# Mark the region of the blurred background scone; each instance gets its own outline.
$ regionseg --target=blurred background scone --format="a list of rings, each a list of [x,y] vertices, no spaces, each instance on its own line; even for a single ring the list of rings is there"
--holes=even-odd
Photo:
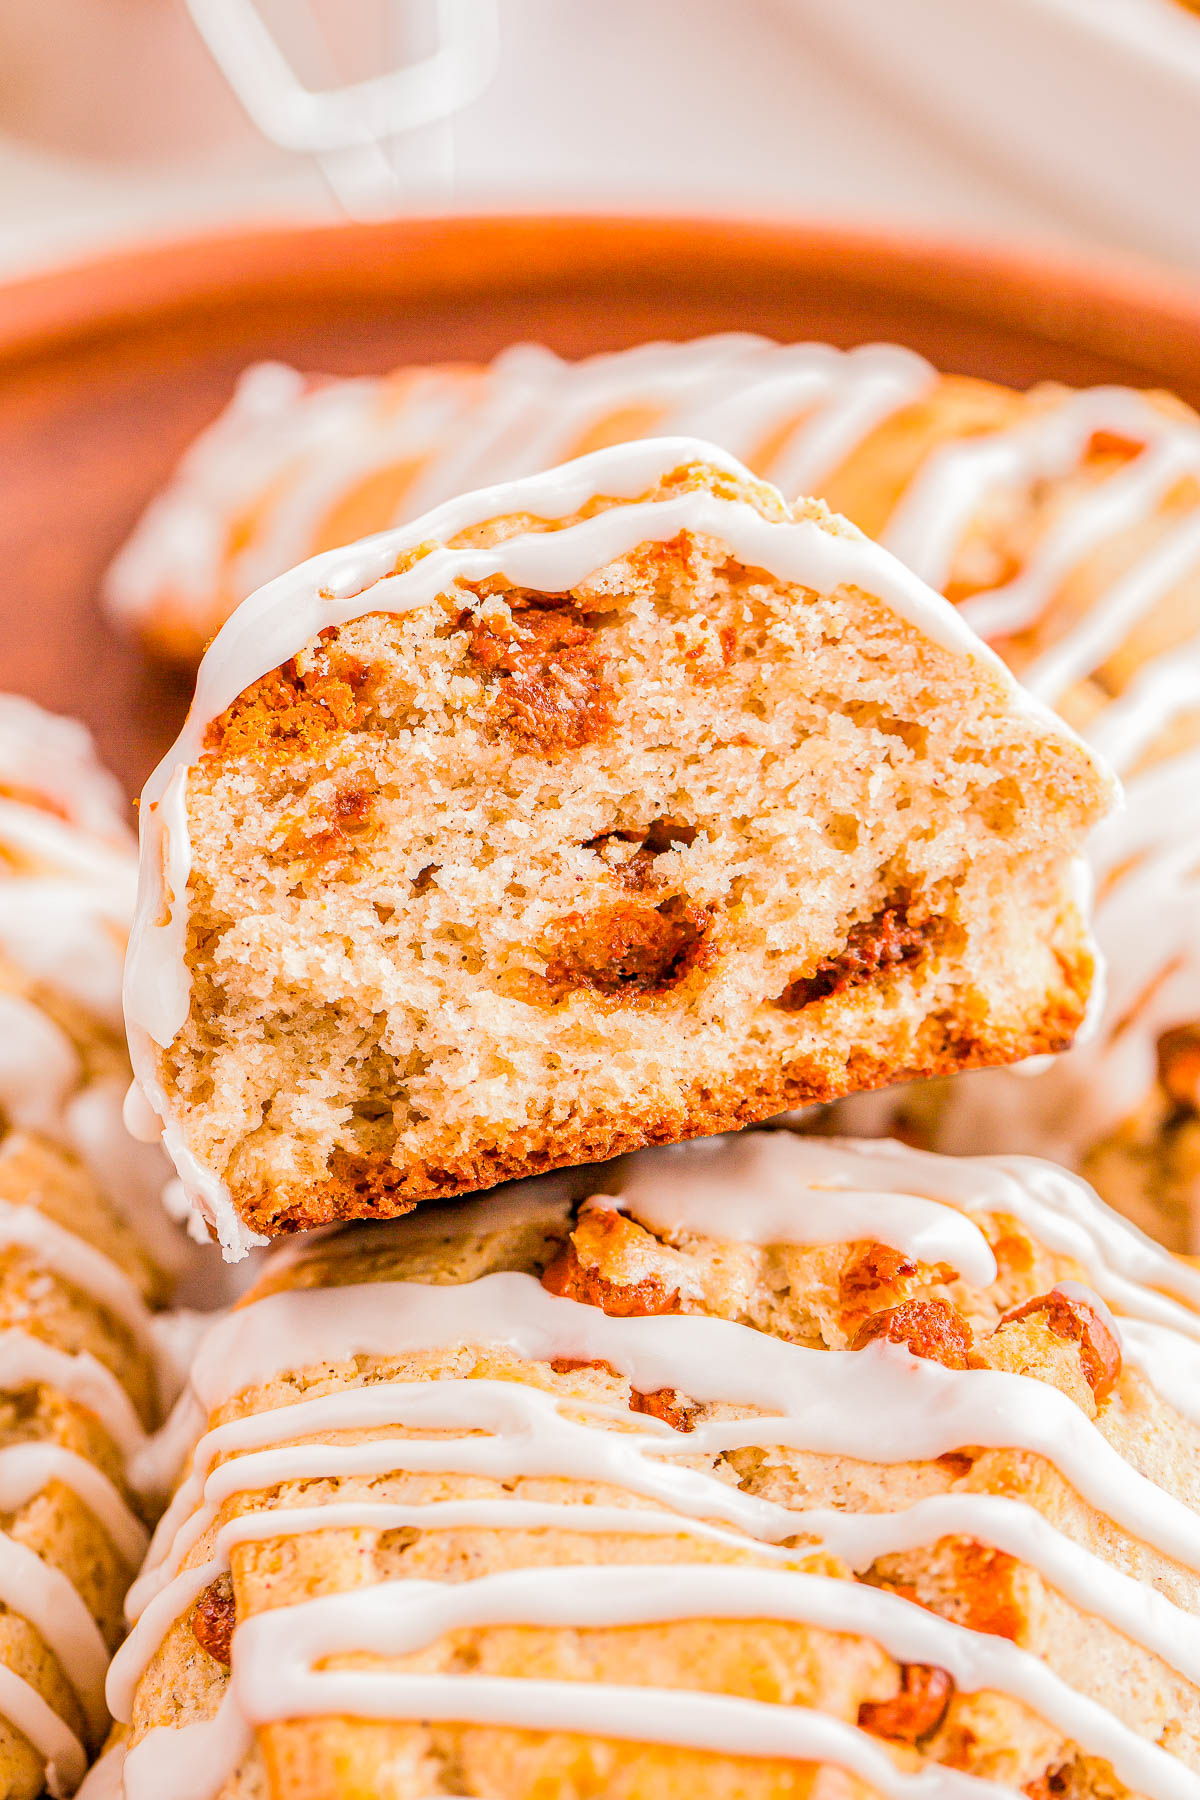
[[[303,566],[247,601],[208,652],[188,728],[143,795],[142,883],[126,987],[138,1078],[193,1201],[231,1254],[259,1237],[341,1218],[402,1212],[422,1198],[719,1129],[879,1084],[1062,1049],[1082,1019],[1092,971],[1074,858],[1110,799],[1106,777],[1077,738],[1034,708],[942,600],[852,528],[809,503],[790,510],[775,491],[695,440],[667,439],[606,450],[542,476],[465,496],[407,528]]]
[[[174,1373],[152,1313],[166,1302],[183,1257],[159,1200],[170,1170],[161,1154],[128,1138],[120,1118],[129,1071],[120,1014],[121,964],[134,893],[136,861],[125,800],[96,762],[86,731],[15,697],[0,695],[0,1527],[0,1790],[12,1800],[72,1790],[108,1729],[103,1690],[107,1658],[121,1638],[123,1594],[146,1547],[146,1502],[133,1485],[134,1464],[174,1393]]]
[[[993,1792],[1183,1800],[1200,1778],[1196,1385],[1200,1276],[1138,1236],[1072,1177],[1036,1161],[945,1160],[904,1148],[758,1132],[643,1154],[606,1170],[598,1197],[595,1171],[550,1179],[387,1225],[355,1226],[287,1251],[199,1351],[187,1414],[196,1449],[130,1605],[139,1623],[115,1662],[109,1695],[127,1731],[129,1795],[188,1744],[206,1795],[402,1800],[428,1795],[813,1795]]]

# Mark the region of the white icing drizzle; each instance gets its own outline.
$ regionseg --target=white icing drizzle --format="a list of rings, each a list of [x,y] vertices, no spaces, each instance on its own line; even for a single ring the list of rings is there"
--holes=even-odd
[[[605,1688],[598,1684],[520,1683],[537,1694],[549,1688],[557,1728],[571,1729],[565,1706],[597,1696],[597,1713],[615,1711],[615,1704],[647,1692],[655,1695],[660,1734],[668,1720],[670,1735],[655,1741],[689,1742],[721,1753],[791,1757],[802,1761],[827,1762],[854,1773],[889,1800],[1021,1800],[1013,1789],[934,1764],[912,1773],[900,1771],[878,1741],[856,1727],[811,1710],[689,1692]],[[173,1800],[210,1800],[249,1750],[251,1734],[233,1685],[213,1719],[181,1729],[158,1728],[149,1732],[124,1758],[123,1800],[160,1800],[168,1780]],[[601,1719],[579,1719],[575,1729],[600,1729]],[[479,1707],[483,1695],[475,1686],[475,1706]]]
[[[1099,873],[1120,872],[1100,900],[1093,925],[1113,982],[1093,1031],[1064,1056],[1040,1066],[1036,1083],[1022,1081],[1021,1072],[987,1071],[955,1084],[937,1146],[948,1151],[1021,1147],[1078,1166],[1090,1148],[1134,1113],[1156,1079],[1156,1043],[1162,1031],[1200,1019],[1200,938],[1196,930],[1200,857],[1200,749],[1173,758],[1159,788],[1149,775],[1134,777],[1123,814],[1109,820],[1093,849]],[[1131,391],[1103,388],[1068,396],[1008,432],[946,445],[932,455],[898,506],[884,540],[934,585],[945,585],[961,537],[991,493],[1070,476],[1094,432],[1106,430],[1145,446],[1129,463],[1073,502],[1010,583],[970,598],[960,610],[985,637],[1026,631],[1050,613],[1063,580],[1105,544],[1148,523],[1184,478],[1200,484],[1200,429]],[[1096,675],[1142,621],[1200,570],[1200,501],[1194,501],[1175,523],[1146,545],[1128,569],[1099,592],[1091,607],[1023,671],[1023,680],[1039,698],[1057,705],[1074,685]],[[1200,713],[1200,663],[1194,643],[1153,658],[1091,722],[1084,735],[1124,773],[1175,717]]]
[[[339,382],[314,388],[275,365],[250,371],[226,415],[196,447],[133,539],[109,585],[116,605],[131,616],[153,613],[165,590],[206,620],[222,581],[229,517],[275,485],[260,534],[233,565],[232,588],[242,593],[307,553],[312,525],[363,475],[414,456],[422,471],[403,497],[409,516],[479,482],[511,478],[570,454],[602,420],[623,417],[629,431],[686,432],[712,440],[750,463],[789,494],[815,491],[895,411],[936,391],[937,376],[922,360],[894,347],[871,345],[847,353],[817,344],[780,347],[752,337],[723,336],[680,345],[657,345],[570,365],[531,345],[509,350],[486,371],[415,371],[403,383]],[[1055,398],[1037,394],[1015,426],[942,442],[927,455],[895,507],[883,541],[933,586],[946,585],[963,539],[994,498],[1016,497],[1076,475],[1094,433],[1108,433],[1144,448],[1115,473],[1074,496],[1011,581],[967,600],[962,613],[985,638],[1027,630],[1050,613],[1064,581],[1102,547],[1154,519],[1181,480],[1200,477],[1200,428],[1136,390],[1102,387]],[[1153,1041],[1159,1030],[1195,1019],[1194,987],[1174,982],[1151,1016],[1129,1019],[1111,1004],[1097,1020],[1093,1049],[1047,1069],[1052,1091],[1023,1118],[1029,1089],[998,1070],[972,1082],[961,1127],[952,1121],[944,1147],[1026,1148],[1079,1161],[1091,1142],[1128,1118],[1153,1081]],[[1200,566],[1200,526],[1194,505],[1025,672],[1032,689],[1051,701],[1097,670],[1144,617]],[[1140,737],[1156,726],[1169,675],[1149,683],[1140,677],[1094,721],[1087,737],[1104,749],[1113,712]],[[1169,863],[1147,876],[1139,895],[1151,917],[1180,895],[1180,875]],[[1118,964],[1131,938],[1122,921],[1110,918],[1099,940],[1110,961]],[[1181,953],[1195,965],[1195,933],[1187,946],[1165,945],[1155,972],[1166,972]],[[1103,1052],[1118,1030],[1141,1047],[1108,1060]],[[1086,1099],[1087,1127],[1056,1132],[1054,1119],[1081,1120],[1078,1099]],[[1200,776],[1200,753],[1188,765]]]
[[[52,1386],[94,1413],[125,1458],[131,1458],[145,1443],[146,1435],[127,1392],[115,1374],[88,1352],[69,1353],[17,1329],[0,1330],[0,1392],[13,1392],[37,1385]]]
[[[77,1789],[77,1800],[122,1800],[124,1767],[126,1751],[123,1741],[117,1741],[105,1750],[86,1775],[81,1786]]]
[[[134,1282],[110,1257],[64,1228],[32,1206],[25,1207],[0,1201],[0,1247],[18,1247],[26,1249],[45,1267],[104,1307],[113,1317],[125,1325],[141,1349],[153,1356],[156,1348],[151,1315]]]
[[[84,1077],[81,1057],[64,1030],[41,1008],[19,994],[0,992],[0,1105],[11,1129],[54,1136],[61,1134],[64,1109]]]
[[[684,1229],[756,1243],[816,1243],[871,1238],[932,1264],[948,1263],[968,1280],[985,1284],[994,1278],[994,1259],[981,1231],[971,1225],[974,1238],[950,1227],[956,1213],[961,1228],[977,1213],[1010,1214],[1048,1248],[1079,1262],[1093,1290],[1118,1311],[1127,1355],[1161,1392],[1179,1390],[1171,1404],[1200,1424],[1200,1391],[1181,1378],[1193,1341],[1200,1344],[1200,1271],[1176,1259],[1099,1201],[1087,1184],[1060,1167],[1027,1157],[945,1157],[886,1140],[800,1138],[787,1131],[764,1130],[727,1139],[702,1140],[626,1159],[620,1166],[618,1206],[668,1234]]]
[[[242,1255],[252,1240],[237,1219],[224,1186],[189,1153],[156,1073],[154,1046],[167,1047],[186,1023],[190,994],[186,946],[191,855],[187,810],[188,769],[199,758],[207,725],[253,682],[294,655],[320,632],[375,611],[400,612],[429,603],[461,582],[481,582],[498,573],[520,587],[545,592],[564,592],[641,544],[668,542],[682,532],[718,538],[739,561],[822,593],[852,584],[877,596],[901,618],[950,651],[986,662],[1016,705],[1019,693],[1003,665],[982,646],[949,605],[877,546],[851,530],[830,531],[812,520],[769,521],[747,502],[721,499],[703,488],[650,502],[636,499],[682,463],[706,462],[739,478],[749,478],[740,463],[696,439],[665,439],[617,446],[534,477],[461,497],[405,528],[317,558],[254,593],[221,630],[200,667],[195,698],[181,735],[144,787],[141,810],[141,881],[126,970],[125,1009],[136,1080],[165,1129],[164,1140],[192,1201],[214,1226],[228,1255]],[[517,512],[549,520],[568,518],[598,493],[626,502],[554,531],[523,534],[486,548],[450,548],[450,542],[479,522]],[[434,547],[401,574],[390,573],[407,550],[431,543]],[[1049,712],[1038,716],[1046,729],[1066,732]]]
[[[872,1191],[849,1178],[860,1171],[835,1149],[826,1157],[819,1143],[810,1151],[788,1132],[755,1132],[732,1138],[699,1139],[626,1160],[621,1166],[616,1205],[660,1233],[673,1236],[683,1231],[763,1245],[791,1243],[813,1245],[862,1240],[883,1243],[927,1265],[947,1264],[973,1285],[988,1286],[996,1277],[995,1258],[983,1233],[955,1205],[892,1185]]]
[[[174,1800],[212,1800],[252,1746],[252,1730],[230,1692],[213,1718],[174,1728],[162,1727],[151,1730],[136,1746],[126,1751],[121,1771],[123,1800],[161,1800],[166,1793]]]
[[[431,1287],[416,1283],[376,1283],[356,1288],[351,1307],[343,1289],[293,1291],[269,1296],[218,1324],[199,1352],[191,1386],[209,1411],[243,1387],[263,1384],[297,1362],[338,1364],[360,1355],[393,1355],[475,1341],[505,1345],[524,1358],[582,1357],[610,1362],[642,1392],[673,1386],[707,1400],[772,1408],[780,1418],[705,1425],[686,1436],[693,1449],[730,1447],[746,1441],[786,1445],[884,1463],[933,1458],[966,1445],[1024,1448],[1045,1457],[1097,1510],[1175,1559],[1200,1571],[1200,1518],[1128,1465],[1071,1401],[1053,1387],[989,1369],[954,1371],[881,1343],[856,1352],[809,1350],[721,1320],[696,1315],[623,1319],[550,1295],[530,1276],[497,1273],[461,1287]],[[439,1404],[416,1397],[414,1407]]]
[[[599,427],[618,420],[625,435],[689,435],[714,441],[790,493],[813,491],[878,423],[934,387],[936,373],[922,358],[894,346],[868,345],[846,353],[818,343],[782,347],[751,335],[727,334],[689,343],[661,343],[571,363],[536,345],[516,345],[499,356],[487,370],[414,369],[401,378],[313,383],[278,363],[246,370],[224,415],[192,445],[169,487],[157,497],[105,578],[107,604],[125,622],[153,618],[164,604],[206,634],[220,592],[242,597],[312,553],[314,527],[361,481],[393,465],[416,471],[404,490],[396,525],[472,488],[534,473],[577,455]],[[256,527],[246,548],[230,553],[230,525],[250,505],[257,509]]]
[[[41,797],[63,817],[85,832],[127,849],[133,847],[130,806],[114,777],[100,765],[91,735],[80,722],[49,713],[22,696],[0,694],[0,787],[22,794]]]
[[[314,1665],[333,1655],[360,1651],[385,1656],[409,1655],[448,1631],[491,1624],[603,1627],[686,1619],[776,1619],[871,1636],[896,1660],[944,1667],[962,1691],[993,1690],[1013,1696],[1076,1742],[1108,1760],[1130,1788],[1162,1800],[1191,1800],[1197,1778],[1171,1755],[1132,1731],[1094,1701],[1070,1688],[1038,1659],[998,1636],[971,1631],[886,1592],[842,1580],[792,1571],[692,1564],[681,1584],[679,1568],[657,1566],[573,1567],[567,1583],[560,1567],[506,1571],[446,1585],[413,1579],[379,1584],[257,1614],[240,1625],[234,1688],[251,1724],[332,1713],[363,1717],[460,1719],[465,1705],[477,1721],[536,1729],[577,1729],[638,1741],[680,1742],[684,1720],[660,1690],[507,1678],[319,1670]],[[706,1748],[728,1748],[729,1740],[715,1744],[689,1732],[685,1741]]]
[[[763,1568],[685,1562],[632,1570],[557,1568],[449,1585],[400,1582],[272,1611],[239,1625],[228,1706],[250,1723],[330,1712],[359,1717],[460,1719],[693,1744],[699,1709],[658,1708],[658,1694],[528,1683],[317,1669],[323,1659],[349,1650],[401,1655],[466,1622],[632,1623],[644,1617],[794,1617],[876,1638],[894,1657],[947,1667],[960,1687],[995,1689],[1031,1707],[1086,1753],[1109,1758],[1131,1787],[1162,1800],[1191,1793],[1196,1776],[1005,1640],[965,1630],[872,1587],[796,1572],[795,1561],[822,1547],[861,1573],[881,1557],[963,1536],[1013,1555],[1081,1610],[1099,1616],[1193,1682],[1200,1682],[1200,1619],[1065,1534],[1024,1501],[965,1490],[932,1495],[890,1514],[786,1506],[748,1493],[691,1463],[734,1448],[782,1446],[882,1463],[928,1459],[965,1446],[1022,1448],[1047,1459],[1095,1510],[1175,1562],[1200,1571],[1200,1518],[1138,1472],[1063,1393],[1037,1380],[981,1368],[956,1372],[879,1341],[858,1352],[813,1351],[724,1320],[692,1314],[623,1319],[548,1294],[534,1278],[509,1272],[450,1287],[398,1282],[276,1291],[227,1316],[206,1338],[191,1372],[191,1420],[201,1422],[235,1395],[294,1369],[479,1344],[505,1347],[523,1360],[601,1360],[643,1392],[665,1387],[753,1412],[679,1433],[657,1419],[509,1381],[478,1378],[373,1382],[229,1420],[203,1434],[128,1601],[134,1629],[110,1671],[109,1705],[128,1718],[138,1681],[167,1629],[228,1565],[235,1546],[332,1528],[610,1531],[691,1538],[748,1554]],[[972,1214],[1018,1217],[1055,1252],[1075,1258],[1116,1309],[1127,1358],[1145,1369],[1200,1350],[1200,1272],[1178,1263],[1102,1206],[1074,1176],[1017,1158],[951,1161],[886,1143],[802,1139],[777,1131],[641,1154],[616,1166],[613,1203],[670,1236],[708,1235],[727,1218],[745,1243],[826,1243],[831,1215],[845,1231],[904,1246],[934,1265],[972,1260],[989,1277],[987,1241]],[[530,1502],[518,1496],[400,1502],[371,1495],[242,1511],[212,1531],[228,1502],[294,1482],[383,1478],[401,1472],[488,1479],[562,1478],[624,1493],[628,1504]],[[537,1183],[509,1192],[504,1228],[563,1212],[566,1181],[560,1178],[541,1205]],[[231,1711],[212,1730],[209,1796],[247,1747]],[[778,1718],[809,1719],[803,1709],[770,1709],[760,1725],[743,1716],[719,1745],[749,1755]],[[487,1232],[486,1201],[416,1221],[418,1232]]]
[[[932,1545],[954,1534],[984,1541],[1029,1565],[1073,1603],[1139,1641],[1190,1680],[1200,1684],[1200,1622],[1146,1584],[1116,1570],[1060,1532],[1031,1507],[999,1496],[965,1493],[930,1496],[892,1514],[852,1513],[822,1508],[794,1509],[730,1492],[713,1478],[691,1479],[694,1472],[654,1466],[662,1435],[621,1433],[615,1456],[589,1455],[595,1436],[569,1424],[557,1454],[542,1445],[522,1471],[609,1481],[658,1500],[663,1510],[491,1499],[407,1504],[376,1500],[327,1503],[242,1514],[220,1527],[211,1560],[184,1568],[181,1561],[211,1526],[221,1505],[274,1480],[328,1474],[333,1458],[277,1455],[256,1465],[252,1456],[237,1456],[220,1482],[205,1484],[203,1504],[166,1554],[131,1591],[128,1609],[134,1628],[114,1660],[108,1681],[113,1712],[128,1718],[138,1681],[168,1627],[217,1576],[229,1570],[229,1552],[237,1545],[328,1529],[542,1529],[699,1537],[776,1561],[793,1563],[801,1552],[778,1547],[777,1541],[801,1537],[810,1549],[827,1548],[860,1573],[882,1556]],[[356,1473],[389,1474],[403,1468],[409,1455],[428,1460],[402,1440],[385,1440],[356,1459]],[[530,1437],[544,1430],[549,1445],[563,1426],[555,1408],[540,1396],[520,1420]],[[468,1452],[472,1467],[454,1473],[502,1472],[491,1458]],[[723,1510],[746,1537],[696,1515]],[[408,1417],[403,1400],[393,1389],[394,1423]]]
[[[0,1715],[9,1720],[44,1760],[46,1790],[53,1796],[73,1793],[84,1776],[87,1762],[84,1748],[74,1733],[35,1689],[5,1665],[0,1664]]]
[[[0,1000],[0,1161],[21,1160],[30,1136],[48,1141],[79,1160],[126,1217],[141,1207],[152,1227],[165,1172],[162,1156],[131,1143],[120,1125],[120,1085],[108,1078],[90,1079],[84,1058],[68,1031],[38,1003],[43,995],[82,1009],[97,1029],[119,1032],[122,954],[136,889],[136,868],[125,800],[96,762],[88,733],[23,701],[0,695],[0,956],[9,973]],[[64,1574],[13,1537],[0,1534],[0,1602],[38,1631],[78,1696],[91,1735],[102,1736],[108,1719],[102,1693],[108,1656],[103,1637],[82,1597]],[[52,1275],[86,1296],[129,1332],[138,1350],[160,1364],[151,1316],[135,1281],[104,1251],[60,1225],[30,1194],[30,1205],[0,1201],[0,1251],[26,1256],[36,1285]],[[94,1414],[127,1461],[143,1449],[147,1436],[121,1379],[91,1353],[73,1353],[18,1329],[0,1331],[0,1389],[10,1393],[45,1384]],[[0,1447],[0,1511],[17,1513],[55,1481],[91,1512],[125,1565],[135,1568],[149,1536],[108,1477],[84,1457],[52,1441],[36,1439]],[[46,1784],[51,1793],[73,1791],[83,1772],[83,1750],[74,1735],[29,1686],[0,1664],[0,1711],[47,1761]]]
[[[54,1442],[26,1441],[0,1447],[0,1512],[16,1512],[53,1480],[65,1485],[90,1510],[108,1534],[122,1560],[136,1569],[148,1549],[149,1534],[106,1475],[86,1458]]]
[[[1059,701],[1071,686],[1098,670],[1121,645],[1133,627],[1159,602],[1200,565],[1200,508],[1172,530],[1129,574],[1111,587],[1072,632],[1025,669],[1022,676],[1027,688],[1051,705]]]
[[[1156,1082],[1158,1037],[1174,1027],[1200,1020],[1200,944],[1195,923],[1200,915],[1200,749],[1157,763],[1128,780],[1125,811],[1101,825],[1090,846],[1099,881],[1093,928],[1108,965],[1108,990],[1102,1027],[1028,1082],[1015,1071],[987,1071],[962,1078],[939,1124],[938,1148],[951,1152],[1003,1143],[1078,1166],[1091,1147],[1133,1114]],[[1126,742],[1136,741],[1143,723],[1127,714],[1116,725]],[[1152,704],[1162,689],[1155,678],[1140,697]]]
[[[0,695],[0,954],[35,990],[59,995],[113,1033],[122,1031],[121,987],[125,941],[136,895],[136,867],[125,802],[111,777],[97,764],[89,734],[73,721],[54,717],[18,697]],[[112,1080],[89,1082],[79,1053],[65,1030],[38,1005],[37,993],[0,992],[0,1101],[9,1126],[45,1135],[81,1159],[109,1201],[139,1226],[151,1250],[169,1270],[180,1265],[179,1232],[164,1228],[160,1198],[167,1171],[163,1156],[132,1143],[120,1123],[119,1095]]]
[[[60,1570],[11,1537],[0,1532],[0,1604],[29,1621],[50,1648],[79,1699],[92,1732],[102,1736],[108,1716],[103,1693],[110,1656],[102,1634],[73,1584]]]
[[[136,1141],[123,1122],[123,1110],[127,1087],[114,1077],[89,1081],[70,1097],[62,1110],[61,1135],[65,1146],[81,1160],[101,1191],[134,1226],[143,1249],[164,1272],[174,1277],[197,1270],[197,1261],[183,1234],[166,1210],[164,1184],[170,1168],[159,1146]]]
[[[1035,483],[1061,479],[1076,471],[1094,434],[1106,430],[1137,443],[1153,444],[1164,437],[1196,432],[1134,391],[1110,386],[1066,393],[1056,404],[1045,404],[1008,431],[981,434],[943,444],[932,453],[902,497],[884,533],[889,547],[934,587],[945,587],[951,574],[954,557],[973,520],[991,494],[1006,490],[1020,492]],[[1096,520],[1097,537],[1103,535],[1103,525]]]

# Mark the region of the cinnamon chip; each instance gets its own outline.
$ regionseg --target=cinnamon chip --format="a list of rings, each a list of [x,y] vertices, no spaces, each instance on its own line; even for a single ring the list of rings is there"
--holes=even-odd
[[[694,1428],[696,1408],[683,1401],[675,1388],[669,1387],[648,1392],[632,1391],[630,1399],[630,1410],[657,1418],[677,1431],[690,1433]]]
[[[905,1345],[914,1356],[935,1360],[952,1369],[964,1369],[970,1366],[973,1338],[967,1322],[950,1303],[940,1298],[924,1299],[914,1298],[873,1315],[866,1320],[853,1341],[852,1348],[857,1350],[880,1338]]]
[[[1111,1318],[1099,1297],[1078,1283],[1064,1281],[1051,1290],[1007,1311],[997,1323],[997,1332],[1015,1321],[1042,1314],[1048,1329],[1060,1338],[1074,1341],[1078,1346],[1083,1371],[1098,1405],[1108,1397],[1120,1376],[1122,1365],[1121,1345]]]
[[[582,1211],[570,1237],[542,1275],[542,1284],[550,1293],[598,1307],[613,1317],[649,1316],[680,1311],[682,1274],[680,1260],[639,1224],[614,1210],[595,1206]]]
[[[657,900],[653,895],[624,898],[590,913],[571,913],[557,923],[544,977],[555,1000],[580,989],[623,1002],[652,997],[676,987],[692,970],[705,966],[712,958],[711,930],[714,908],[691,902],[685,895],[676,894]]]
[[[901,1664],[899,1693],[890,1700],[863,1702],[859,1707],[858,1724],[861,1729],[891,1740],[915,1745],[932,1736],[942,1725],[955,1691],[955,1685],[950,1675],[938,1666],[915,1664]]]
[[[593,1266],[582,1263],[573,1245],[568,1243],[547,1268],[541,1278],[543,1287],[553,1294],[598,1307],[610,1316],[621,1318],[658,1315],[679,1311],[679,1289],[668,1290],[656,1276],[646,1276],[633,1283],[621,1284],[606,1278]]]
[[[813,1002],[864,985],[877,974],[916,962],[928,947],[936,931],[938,922],[932,920],[910,923],[907,903],[889,903],[870,919],[853,926],[840,953],[821,962],[811,974],[789,983],[777,1003],[784,1011],[798,1011]]]
[[[224,1575],[219,1577],[202,1592],[193,1609],[189,1623],[195,1642],[226,1669],[231,1666],[231,1642],[236,1623],[236,1605],[230,1576]]]
[[[1158,1082],[1174,1105],[1187,1112],[1200,1113],[1200,1027],[1186,1024],[1163,1033],[1157,1041]]]
[[[548,754],[577,749],[609,734],[617,692],[605,672],[595,621],[573,607],[568,596],[538,597],[536,604],[522,604],[520,595],[507,595],[513,616],[480,618],[470,613],[463,614],[457,628],[470,634],[469,655],[486,676],[495,693],[494,716],[503,729],[522,746]]]
[[[855,1249],[842,1271],[839,1284],[843,1302],[850,1304],[879,1289],[895,1290],[901,1282],[917,1272],[917,1264],[889,1246],[879,1243],[866,1243]]]
[[[1048,1770],[1024,1786],[1022,1792],[1031,1800],[1060,1800],[1067,1794],[1070,1775],[1069,1767],[1065,1766]]]

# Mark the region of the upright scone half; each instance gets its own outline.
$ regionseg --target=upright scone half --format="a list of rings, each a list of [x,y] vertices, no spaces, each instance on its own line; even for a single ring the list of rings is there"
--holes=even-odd
[[[158,1800],[186,1757],[189,1800],[657,1799],[728,1800],[1193,1800],[1200,1773],[1200,1273],[1141,1237],[1068,1172],[1028,1159],[944,1159],[891,1144],[752,1132],[645,1152],[607,1169],[563,1174],[388,1223],[350,1226],[278,1252],[248,1299],[202,1345],[177,1427],[191,1459],[130,1602],[134,1629],[113,1665],[108,1698],[126,1728],[105,1792]]]
[[[422,1199],[726,1128],[879,1084],[1062,1049],[1082,1020],[1094,968],[1075,862],[1088,828],[1111,804],[1112,780],[1069,728],[1035,705],[939,595],[818,502],[793,506],[712,446],[680,438],[627,445],[449,503],[413,525],[311,561],[246,600],[210,647],[185,729],[143,794],[141,891],[125,990],[136,1077],[192,1197],[231,1254],[271,1234],[339,1219],[403,1212]]]

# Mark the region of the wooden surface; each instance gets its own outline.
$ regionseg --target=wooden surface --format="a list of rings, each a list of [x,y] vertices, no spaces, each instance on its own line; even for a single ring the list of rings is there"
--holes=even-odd
[[[5,577],[0,683],[90,722],[108,759],[134,791],[176,731],[188,698],[182,684],[154,672],[99,619],[94,596],[102,569],[188,440],[221,406],[246,361],[280,355],[307,369],[349,373],[382,370],[398,362],[487,357],[516,339],[540,339],[567,355],[732,327],[848,345],[873,338],[908,343],[943,366],[1023,385],[1040,378],[1166,385],[1200,405],[1200,298],[1123,274],[1086,273],[964,251],[788,226],[688,221],[514,218],[255,231],[147,249],[0,290],[0,563]]]

